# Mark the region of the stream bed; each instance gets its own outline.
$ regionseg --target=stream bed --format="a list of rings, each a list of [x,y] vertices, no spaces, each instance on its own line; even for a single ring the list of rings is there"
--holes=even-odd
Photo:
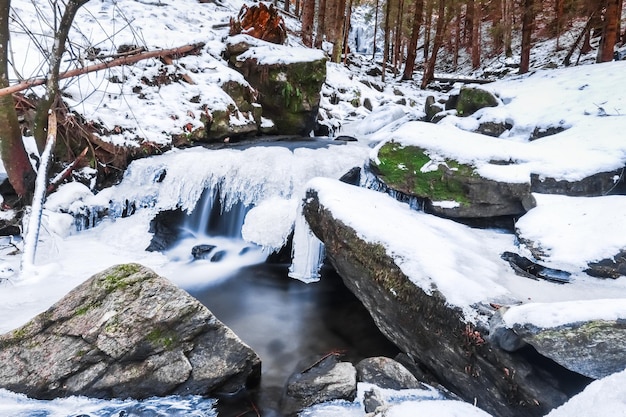
[[[263,263],[242,268],[231,277],[213,286],[190,292],[198,299],[260,356],[262,363],[262,379],[259,387],[247,395],[230,398],[218,398],[218,414],[225,417],[236,416],[256,408],[266,417],[280,416],[279,401],[285,383],[290,374],[296,370],[299,362],[308,358],[313,362],[325,354],[340,352],[342,359],[356,364],[360,359],[373,356],[394,356],[400,351],[379,332],[369,314],[358,300],[343,284],[340,277],[330,268],[323,268],[320,281],[306,284],[287,277],[288,265]]]

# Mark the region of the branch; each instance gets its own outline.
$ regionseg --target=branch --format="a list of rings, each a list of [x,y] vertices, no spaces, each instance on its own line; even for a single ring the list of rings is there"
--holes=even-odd
[[[169,49],[146,52],[130,56],[125,56],[95,65],[79,68],[65,72],[59,75],[59,79],[63,79],[70,78],[89,73],[94,72],[113,67],[125,65],[130,65],[145,59],[160,57],[167,57],[172,56],[176,58],[194,53],[204,46],[204,43],[197,43]],[[28,89],[29,88],[46,84],[47,78],[38,78],[23,81],[18,84],[0,89],[0,96],[11,94]]]

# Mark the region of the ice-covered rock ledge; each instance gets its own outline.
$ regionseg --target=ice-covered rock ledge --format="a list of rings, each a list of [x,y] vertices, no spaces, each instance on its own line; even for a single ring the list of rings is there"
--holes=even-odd
[[[615,298],[616,294],[606,285],[590,293],[588,278],[575,275],[572,283],[564,285],[518,277],[500,256],[502,252],[516,250],[513,236],[491,231],[474,229],[446,220],[415,211],[383,194],[327,179],[317,178],[308,183],[303,213],[314,234],[324,243],[327,256],[348,286],[364,303],[385,335],[437,377],[441,383],[467,400],[495,415],[521,416],[542,415],[565,401],[568,396],[558,388],[555,378],[547,377],[547,369],[539,369],[524,356],[504,351],[490,341],[488,322],[499,305],[513,306],[532,301],[547,303],[598,298]]]

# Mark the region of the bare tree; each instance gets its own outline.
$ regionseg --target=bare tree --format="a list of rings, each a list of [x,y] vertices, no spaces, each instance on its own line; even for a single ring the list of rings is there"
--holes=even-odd
[[[471,54],[472,68],[476,69],[480,66],[481,58],[481,17],[482,0],[474,0],[473,3],[474,9],[472,13],[472,31]]]
[[[40,102],[35,116],[33,133],[40,153],[43,152],[47,136],[46,130],[49,112],[59,92],[59,76],[62,59],[66,47],[66,43],[73,20],[80,8],[90,0],[69,0],[64,11],[55,34],[53,47],[50,56],[48,80],[46,84],[46,91],[45,95]],[[56,0],[53,5],[55,12],[58,6]]]
[[[383,59],[382,66],[382,74],[381,79],[384,83],[386,76],[386,72],[387,64],[389,60],[389,56],[391,24],[391,0],[388,0],[386,6],[385,14],[384,33]]]
[[[521,55],[519,74],[528,73],[530,64],[530,54],[532,39],[532,34],[534,26],[534,0],[524,0],[524,9],[522,23],[522,32]]]
[[[314,46],[319,49],[321,49],[323,43],[325,31],[325,24],[327,4],[327,0],[319,0],[318,9],[318,13],[316,31],[315,41]]]
[[[19,197],[28,202],[33,196],[35,173],[26,152],[23,141],[13,97],[9,94],[0,97],[0,150],[4,166],[10,183]],[[9,87],[8,72],[8,47],[10,35],[9,24],[10,0],[0,0],[0,88]]]
[[[438,52],[443,42],[443,36],[445,28],[447,24],[446,8],[445,6],[446,0],[439,0],[437,21],[436,25],[435,36],[433,44],[433,48],[429,59],[425,69],[420,88],[425,89],[428,84],[434,77],[435,64],[437,59]]]
[[[606,5],[603,20],[603,25],[602,36],[598,55],[597,62],[606,62],[614,60],[614,47],[619,37],[620,8],[621,0],[604,0]]]
[[[411,37],[409,42],[406,61],[402,79],[405,80],[412,80],[414,68],[417,55],[417,48],[420,30],[423,17],[424,0],[415,0]]]
[[[334,20],[333,18],[334,27],[332,33],[333,50],[331,58],[332,62],[339,63],[341,60],[341,56],[343,51],[344,31],[346,16],[346,0],[336,0],[332,2],[335,4],[334,13]]]
[[[403,21],[402,17],[403,13],[404,5],[404,0],[398,0],[398,7],[396,12],[395,23],[394,49],[393,52],[393,59],[394,75],[397,75],[398,69],[401,64],[402,59],[400,58],[401,52],[402,35]]]
[[[503,46],[504,52],[507,57],[511,57],[513,55],[512,50],[512,41],[513,19],[513,0],[502,0],[502,10],[503,32]]]
[[[379,3],[379,0],[375,0],[375,12],[374,25],[373,44],[372,59],[374,59],[376,54],[376,42],[378,26]]]
[[[302,41],[305,46],[309,47],[313,47],[313,29],[315,10],[315,0],[304,0],[303,3],[301,23],[302,27],[301,34]],[[288,4],[288,0],[285,0],[287,4]]]

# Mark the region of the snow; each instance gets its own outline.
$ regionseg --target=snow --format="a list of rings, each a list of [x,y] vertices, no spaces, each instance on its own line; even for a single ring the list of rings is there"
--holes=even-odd
[[[622,139],[626,120],[626,61],[551,70],[540,70],[482,86],[497,95],[502,104],[465,118],[449,116],[437,125],[420,122],[425,96],[438,93],[419,90],[414,82],[377,84],[378,80],[329,62],[320,115],[336,134],[356,136],[360,143],[340,145],[327,141],[207,150],[200,148],[170,151],[155,157],[133,161],[120,184],[96,194],[76,182],[63,185],[45,202],[42,231],[35,263],[27,274],[18,276],[20,257],[12,254],[23,242],[6,238],[0,241],[0,333],[14,329],[47,308],[91,275],[117,263],[142,262],[184,288],[207,285],[225,277],[242,264],[259,262],[268,251],[281,247],[295,226],[295,245],[309,249],[301,265],[309,263],[306,270],[292,270],[292,275],[305,280],[319,259],[319,245],[314,245],[297,211],[308,187],[314,188],[336,216],[357,229],[363,238],[381,244],[413,282],[431,294],[435,289],[445,294],[449,303],[462,309],[468,321],[483,320],[472,306],[493,301],[510,305],[503,318],[510,327],[518,323],[554,327],[573,321],[626,319],[626,282],[624,278],[600,281],[583,273],[587,262],[612,256],[626,246],[625,196],[606,196],[590,198],[535,195],[538,205],[515,225],[526,239],[537,241],[547,256],[542,263],[572,272],[572,284],[561,285],[518,277],[498,255],[506,250],[523,251],[511,235],[491,230],[477,230],[415,211],[383,194],[334,181],[353,166],[362,166],[386,140],[427,148],[434,161],[450,156],[475,165],[480,175],[500,181],[528,182],[530,174],[574,181],[595,173],[622,169],[626,164],[626,142]],[[141,80],[160,76],[161,62],[147,59],[131,67],[117,67],[62,82],[71,109],[115,132],[105,140],[133,147],[143,140],[166,145],[185,125],[200,126],[200,104],[191,105],[197,96],[211,109],[225,109],[234,102],[220,87],[231,79],[246,85],[244,78],[221,59],[228,20],[244,4],[238,0],[220,4],[183,0],[153,4],[129,0],[87,2],[79,11],[71,37],[79,57],[63,61],[93,64],[84,54],[87,46],[97,46],[103,55],[114,54],[121,44],[163,49],[198,42],[206,43],[199,55],[185,56],[166,68],[169,75],[187,73],[196,84],[178,82],[152,87]],[[233,244],[232,252],[256,242],[262,249],[212,267],[208,262],[186,265],[191,241],[185,241],[168,253],[145,252],[151,238],[150,222],[158,211],[180,208],[191,213],[205,189],[219,190],[226,209],[238,203],[253,206],[245,218],[241,241],[217,242],[223,247]],[[23,0],[14,0],[12,59],[17,67],[10,80],[45,76],[47,68],[34,42],[28,40],[20,26],[41,30],[38,42],[50,50],[50,29],[37,18],[50,15],[49,5]],[[624,415],[626,371],[596,381],[549,417]],[[52,415],[68,415],[102,408],[102,401],[76,398],[41,403],[0,389],[0,414],[31,415],[44,408]],[[487,415],[475,407],[429,394],[406,393],[389,409],[389,416],[402,417],[420,413],[446,416]],[[297,41],[290,37],[290,47],[263,44],[251,52],[263,64],[322,59],[322,52],[298,47]],[[317,406],[303,416],[363,416],[362,395],[356,402]],[[92,213],[97,207],[110,213],[94,228],[77,232],[71,213]],[[514,126],[497,139],[469,132],[487,121],[505,121]],[[566,129],[560,133],[530,142],[534,130]],[[210,406],[173,398],[174,403],[207,413]],[[128,218],[117,217],[130,203],[138,210]],[[352,101],[371,102],[373,110],[353,106]],[[334,93],[340,102],[333,105],[327,97]],[[442,200],[440,207],[451,207],[456,203]],[[118,403],[107,403],[114,415]],[[139,410],[145,405],[125,402]],[[141,85],[141,96],[131,90]],[[512,161],[508,166],[493,161]]]
[[[328,58],[322,50],[313,50],[309,48],[279,45],[263,41],[248,35],[241,34],[229,38],[225,44],[232,45],[243,42],[255,47],[244,52],[236,58],[239,61],[245,61],[249,59],[255,59],[258,64],[264,65],[287,64],[302,62],[312,62]]]
[[[555,328],[564,325],[583,322],[592,320],[605,321],[616,321],[626,317],[626,298],[604,299],[582,300],[563,302],[539,303],[530,303],[509,309],[504,313],[503,318],[508,327],[521,323],[529,323],[542,328]]]
[[[585,388],[582,393],[574,397],[568,402],[549,413],[546,417],[570,417],[574,416],[595,417],[604,417],[608,415],[615,416],[626,416],[626,397],[624,394],[624,388],[626,381],[626,370],[593,382]]]

